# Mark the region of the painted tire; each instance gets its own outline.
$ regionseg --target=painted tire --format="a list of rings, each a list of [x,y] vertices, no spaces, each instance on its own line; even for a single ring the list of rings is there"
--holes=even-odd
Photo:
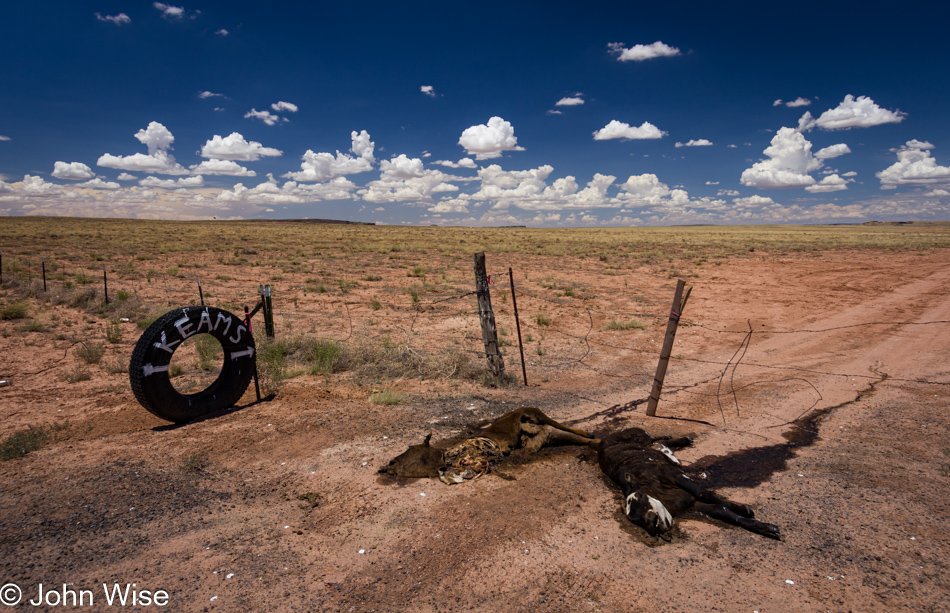
[[[141,405],[156,416],[174,422],[182,423],[235,405],[245,392],[253,375],[255,364],[255,346],[253,338],[242,319],[227,311],[211,307],[197,306],[177,309],[167,313],[151,324],[137,342],[130,361],[129,373],[132,390]],[[219,377],[207,388],[195,394],[181,394],[172,385],[169,376],[169,365],[176,347],[188,338],[201,333],[209,334],[219,341],[223,349],[224,361]]]

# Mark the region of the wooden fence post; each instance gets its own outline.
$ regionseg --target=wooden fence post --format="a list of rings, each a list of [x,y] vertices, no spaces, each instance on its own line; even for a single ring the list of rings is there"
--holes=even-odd
[[[685,284],[684,280],[678,280],[675,292],[666,332],[656,372],[652,390],[649,397],[646,416],[655,416],[673,346],[679,319],[691,291],[691,287],[684,293]]]
[[[498,349],[497,332],[494,315],[491,304],[488,278],[486,269],[485,252],[479,252],[474,255],[476,290],[482,334],[488,366],[496,386],[500,386],[504,380],[504,361]]]

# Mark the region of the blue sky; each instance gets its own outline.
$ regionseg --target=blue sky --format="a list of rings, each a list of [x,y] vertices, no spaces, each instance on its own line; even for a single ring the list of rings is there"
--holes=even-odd
[[[950,10],[935,2],[878,9],[846,3],[518,3],[356,3],[144,2],[104,0],[6,5],[0,29],[0,214],[162,218],[331,218],[394,224],[577,226],[766,223],[857,223],[869,220],[950,220],[950,38],[943,32]]]

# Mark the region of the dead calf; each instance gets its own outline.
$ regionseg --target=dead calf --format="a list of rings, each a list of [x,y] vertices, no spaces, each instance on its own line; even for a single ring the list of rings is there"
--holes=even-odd
[[[668,540],[674,517],[692,509],[711,517],[743,528],[769,538],[780,539],[780,532],[777,526],[755,520],[753,510],[748,506],[729,501],[695,483],[683,470],[670,449],[690,445],[693,441],[688,438],[652,437],[641,428],[630,428],[605,436],[596,446],[600,467],[607,476],[621,488],[625,500],[624,511],[630,521],[646,530],[650,534]]]

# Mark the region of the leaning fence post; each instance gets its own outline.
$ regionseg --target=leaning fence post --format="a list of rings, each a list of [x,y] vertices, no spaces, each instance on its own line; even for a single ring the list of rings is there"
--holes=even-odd
[[[504,379],[504,361],[498,349],[497,332],[494,315],[491,304],[488,278],[486,268],[484,251],[474,254],[474,260],[476,284],[476,290],[482,334],[489,370],[496,386],[500,386]]]
[[[516,328],[518,337],[519,349],[521,361],[524,385],[527,386],[526,369],[523,349],[522,334],[521,336],[520,322],[517,305],[515,287],[512,268],[509,267],[509,276],[511,288],[513,306],[516,324]]]
[[[689,295],[691,288],[684,293],[685,284],[684,280],[678,280],[675,292],[666,332],[656,372],[652,390],[649,397],[646,416],[655,416],[672,350],[679,319]]]
[[[200,279],[196,274],[196,279],[198,288],[200,301],[202,306],[204,306],[205,305],[203,295],[202,287],[201,286]]]

